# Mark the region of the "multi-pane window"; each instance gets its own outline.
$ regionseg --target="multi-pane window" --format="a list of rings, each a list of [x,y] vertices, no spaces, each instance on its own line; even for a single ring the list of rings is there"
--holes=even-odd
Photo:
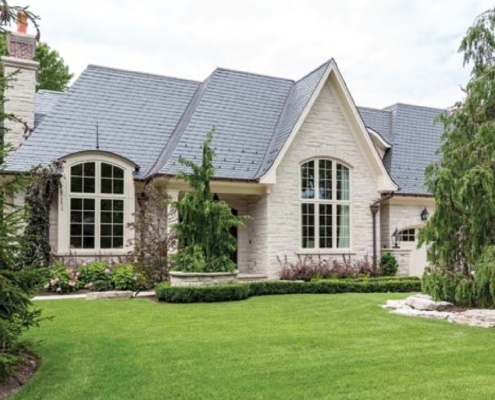
[[[124,169],[111,164],[102,162],[86,162],[74,165],[70,169],[69,199],[70,211],[70,247],[76,249],[90,249],[94,250],[105,249],[122,249],[124,245],[124,223],[125,195]]]
[[[348,167],[332,160],[324,159],[316,159],[308,161],[301,165],[301,189],[300,193],[301,203],[301,226],[302,248],[309,249],[350,249],[350,171]]]
[[[399,232],[399,241],[402,242],[414,242],[416,239],[416,230],[413,228],[409,229],[406,229]]]

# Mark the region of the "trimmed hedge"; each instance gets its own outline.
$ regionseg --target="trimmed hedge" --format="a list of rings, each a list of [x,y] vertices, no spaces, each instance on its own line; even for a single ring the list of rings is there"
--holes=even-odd
[[[250,295],[250,291],[248,285],[242,284],[219,285],[213,286],[200,286],[178,287],[172,287],[167,283],[159,284],[155,289],[156,295],[159,300],[174,303],[214,302],[229,301],[234,301],[247,299]]]
[[[206,302],[241,300],[246,299],[251,296],[286,294],[322,294],[355,293],[417,292],[421,291],[421,281],[417,279],[373,280],[369,279],[361,281],[341,279],[323,280],[307,282],[289,281],[271,281],[203,287],[172,287],[167,283],[159,284],[155,290],[157,298],[162,301],[177,303]]]

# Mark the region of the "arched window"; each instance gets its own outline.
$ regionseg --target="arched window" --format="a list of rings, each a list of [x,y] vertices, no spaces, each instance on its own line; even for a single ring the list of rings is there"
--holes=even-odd
[[[301,236],[303,249],[350,249],[350,171],[348,167],[333,160],[325,159],[314,159],[301,164],[301,186],[300,190],[301,210]]]
[[[125,245],[125,211],[127,207],[126,186],[125,173],[124,169],[109,162],[97,161],[88,161],[71,165],[69,171],[68,193],[69,223],[69,248],[74,249],[102,250],[113,249],[123,249]]]

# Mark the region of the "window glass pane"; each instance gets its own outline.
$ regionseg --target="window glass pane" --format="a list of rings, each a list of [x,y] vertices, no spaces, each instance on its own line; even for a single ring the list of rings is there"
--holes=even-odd
[[[101,209],[105,211],[111,211],[112,209],[112,200],[108,200],[104,199],[101,202]]]
[[[101,235],[104,236],[111,236],[112,234],[112,225],[108,224],[103,224],[105,225],[101,225]]]
[[[82,199],[71,199],[71,206],[72,210],[82,210]]]
[[[414,242],[416,239],[415,229],[413,227],[412,229],[408,229],[400,231],[399,236],[399,240],[403,242]]]
[[[337,164],[337,200],[350,200],[349,175],[349,169],[341,164]]]
[[[70,241],[70,246],[77,249],[82,247],[82,237],[71,236]]]
[[[82,177],[83,175],[83,164],[78,164],[76,165],[71,167],[71,176],[78,176]]]
[[[124,170],[120,168],[116,167],[114,167],[114,169],[113,174],[114,178],[118,178],[123,179],[124,177]]]
[[[81,223],[82,221],[82,212],[76,211],[71,211],[70,216],[70,222],[73,223]]]
[[[350,205],[337,205],[337,248],[350,248]]]
[[[110,237],[102,237],[101,240],[101,248],[106,249],[112,248],[112,238]]]
[[[116,223],[123,223],[123,213],[121,212],[114,212],[113,217],[113,222]]]
[[[302,228],[302,248],[314,248],[315,246],[315,204],[301,204]]]
[[[122,224],[120,225],[114,225],[113,234],[116,236],[123,236],[123,226]]]
[[[121,237],[114,237],[113,242],[113,248],[123,248],[123,238]]]
[[[333,206],[330,204],[319,204],[319,247],[322,248],[333,248],[332,214],[332,210]]]
[[[76,193],[82,193],[83,189],[83,178],[77,177],[71,177],[71,192]]]
[[[123,211],[124,201],[122,200],[114,200],[113,202],[113,206],[115,211]]]
[[[102,172],[101,176],[104,177],[108,178],[112,178],[112,165],[104,163],[102,163]]]
[[[83,202],[84,206],[84,210],[95,210],[95,200],[93,199],[84,199]]]
[[[89,178],[85,177],[83,183],[83,192],[86,193],[95,193],[95,179],[93,178]]]
[[[112,213],[110,212],[102,212],[101,215],[101,223],[112,223]]]
[[[332,161],[328,160],[319,160],[319,198],[328,200],[332,199]]]
[[[84,163],[83,169],[84,171],[84,177],[95,177],[95,163],[93,162],[89,162],[91,163]]]
[[[74,236],[81,236],[82,234],[82,225],[80,224],[71,224],[71,235]]]
[[[113,183],[113,193],[118,194],[123,194],[124,192],[124,181],[120,179],[115,179]]]
[[[311,199],[315,197],[314,188],[314,176],[315,170],[314,161],[310,161],[305,163],[301,166],[301,198],[306,199]]]
[[[101,192],[104,193],[112,193],[112,180],[110,179],[103,179],[102,177],[101,184]]]
[[[94,244],[94,236],[86,236],[88,237],[83,237],[83,248],[92,249],[95,247]]]

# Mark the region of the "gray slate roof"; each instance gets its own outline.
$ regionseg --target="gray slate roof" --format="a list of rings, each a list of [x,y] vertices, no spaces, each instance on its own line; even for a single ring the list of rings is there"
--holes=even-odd
[[[358,108],[365,124],[382,135],[393,147],[387,151],[383,161],[386,168],[394,181],[401,189],[396,193],[404,194],[429,195],[428,191],[424,185],[424,176],[426,167],[433,162],[438,160],[440,156],[435,153],[439,147],[443,128],[441,124],[435,124],[436,117],[446,110],[398,103],[383,110],[378,110],[366,108]]]
[[[45,116],[49,114],[52,110],[65,93],[61,92],[46,90],[40,90],[36,93],[35,100],[35,120],[34,124],[35,128],[41,123]]]
[[[275,160],[309,101],[328,66],[330,60],[298,81],[218,68],[205,81],[200,82],[90,65],[65,94],[41,90],[36,97],[36,129],[28,140],[9,159],[9,171],[24,171],[37,164],[51,161],[79,151],[96,149],[96,127],[98,123],[100,150],[116,153],[140,166],[135,178],[143,179],[158,174],[173,175],[185,168],[178,163],[181,157],[200,162],[201,145],[212,126],[217,127],[212,144],[216,152],[215,165],[217,179],[256,180],[266,172]],[[428,194],[423,185],[424,167],[436,158],[434,153],[438,146],[441,128],[433,125],[433,120],[442,110],[398,104],[383,110],[363,107],[358,108],[366,126],[376,131],[393,146],[384,157],[385,166],[404,194]]]

